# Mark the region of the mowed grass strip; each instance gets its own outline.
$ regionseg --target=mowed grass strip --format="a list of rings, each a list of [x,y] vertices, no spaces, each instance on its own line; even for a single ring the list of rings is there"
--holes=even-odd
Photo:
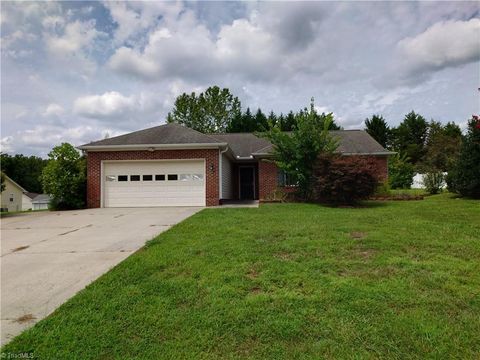
[[[1,351],[10,353],[31,352],[38,358],[114,359],[118,358],[213,359],[245,358],[272,359],[314,358],[397,359],[454,358],[477,359],[480,355],[480,202],[471,200],[455,199],[448,194],[429,197],[422,201],[377,202],[362,208],[341,209],[309,204],[264,205],[257,209],[207,209],[167,231],[75,296],[51,315],[15,339]]]

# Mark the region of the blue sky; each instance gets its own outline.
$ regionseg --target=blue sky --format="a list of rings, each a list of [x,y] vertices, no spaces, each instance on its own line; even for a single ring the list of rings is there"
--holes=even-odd
[[[319,111],[334,112],[338,123],[347,128],[362,128],[364,119],[374,113],[381,113],[393,127],[412,109],[431,119],[443,122],[454,121],[464,126],[471,114],[479,112],[480,11],[477,2],[201,2],[1,2],[1,151],[45,156],[54,145],[66,141],[77,145],[101,138],[161,124],[172,107],[175,97],[184,92],[201,91],[212,84],[227,87],[241,99],[243,107],[260,108],[265,111],[285,112],[305,107],[313,96]]]

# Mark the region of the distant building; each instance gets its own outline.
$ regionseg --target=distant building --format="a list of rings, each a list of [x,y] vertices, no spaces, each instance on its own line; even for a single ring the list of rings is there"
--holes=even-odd
[[[10,212],[17,211],[22,211],[23,194],[27,192],[26,190],[14,181],[4,174],[5,176],[5,189],[1,193],[1,211],[6,211]]]
[[[43,210],[48,209],[48,206],[51,200],[51,196],[47,194],[39,194],[32,200],[33,210]]]
[[[22,196],[22,211],[30,210],[34,209],[33,208],[32,200],[39,195],[38,193],[26,192],[24,192]]]
[[[2,212],[9,212],[48,209],[48,205],[51,199],[50,195],[29,192],[5,174],[5,188],[1,195],[1,205],[0,207]]]

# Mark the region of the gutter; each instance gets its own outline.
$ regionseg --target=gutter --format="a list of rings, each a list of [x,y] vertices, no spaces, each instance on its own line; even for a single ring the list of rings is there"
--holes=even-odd
[[[373,155],[380,156],[385,156],[392,155],[396,154],[396,152],[392,152],[386,151],[388,152],[379,152],[361,153],[350,153],[344,152],[340,153],[340,155],[345,156],[356,156],[354,155],[363,156]]]
[[[339,154],[343,156],[370,156],[368,155],[377,156],[387,156],[396,154],[398,152],[391,152],[388,151],[384,152],[349,152],[351,153],[345,152],[340,152]],[[253,156],[257,157],[258,156],[267,157],[271,157],[274,155],[270,153],[253,153]]]
[[[92,151],[114,151],[125,150],[129,151],[136,150],[145,150],[152,151],[164,149],[180,149],[178,150],[187,149],[215,149],[227,146],[229,145],[226,143],[187,143],[183,144],[144,144],[122,145],[88,145],[88,144],[76,147],[81,150]]]

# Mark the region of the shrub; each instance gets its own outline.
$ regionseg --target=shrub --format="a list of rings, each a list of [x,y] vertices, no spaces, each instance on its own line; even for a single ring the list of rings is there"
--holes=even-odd
[[[480,197],[480,116],[475,116],[469,121],[468,128],[468,132],[463,141],[458,161],[454,167],[449,173],[447,180],[448,187],[450,191],[456,192],[464,196],[479,199]]]
[[[340,205],[351,205],[356,203],[361,200],[367,199],[373,195],[378,184],[375,174],[375,167],[373,163],[365,159],[336,156],[323,156],[319,158],[314,170],[314,182],[313,186],[314,192],[314,200],[321,202],[325,202]]]
[[[389,182],[388,181],[384,181],[384,182],[379,183],[376,188],[374,194],[378,196],[387,196],[391,194]]]
[[[85,206],[86,183],[86,167],[85,160],[71,144],[64,143],[53,148],[49,155],[49,162],[43,170],[41,178],[44,192],[53,196],[49,207],[56,210],[77,209]]]
[[[410,188],[413,182],[414,170],[414,166],[409,162],[407,157],[396,154],[396,155],[390,157],[388,163],[389,183],[392,189],[406,189]]]
[[[443,173],[438,171],[432,171],[423,174],[423,184],[425,188],[426,191],[430,194],[438,194],[442,189],[445,183],[445,177]]]

